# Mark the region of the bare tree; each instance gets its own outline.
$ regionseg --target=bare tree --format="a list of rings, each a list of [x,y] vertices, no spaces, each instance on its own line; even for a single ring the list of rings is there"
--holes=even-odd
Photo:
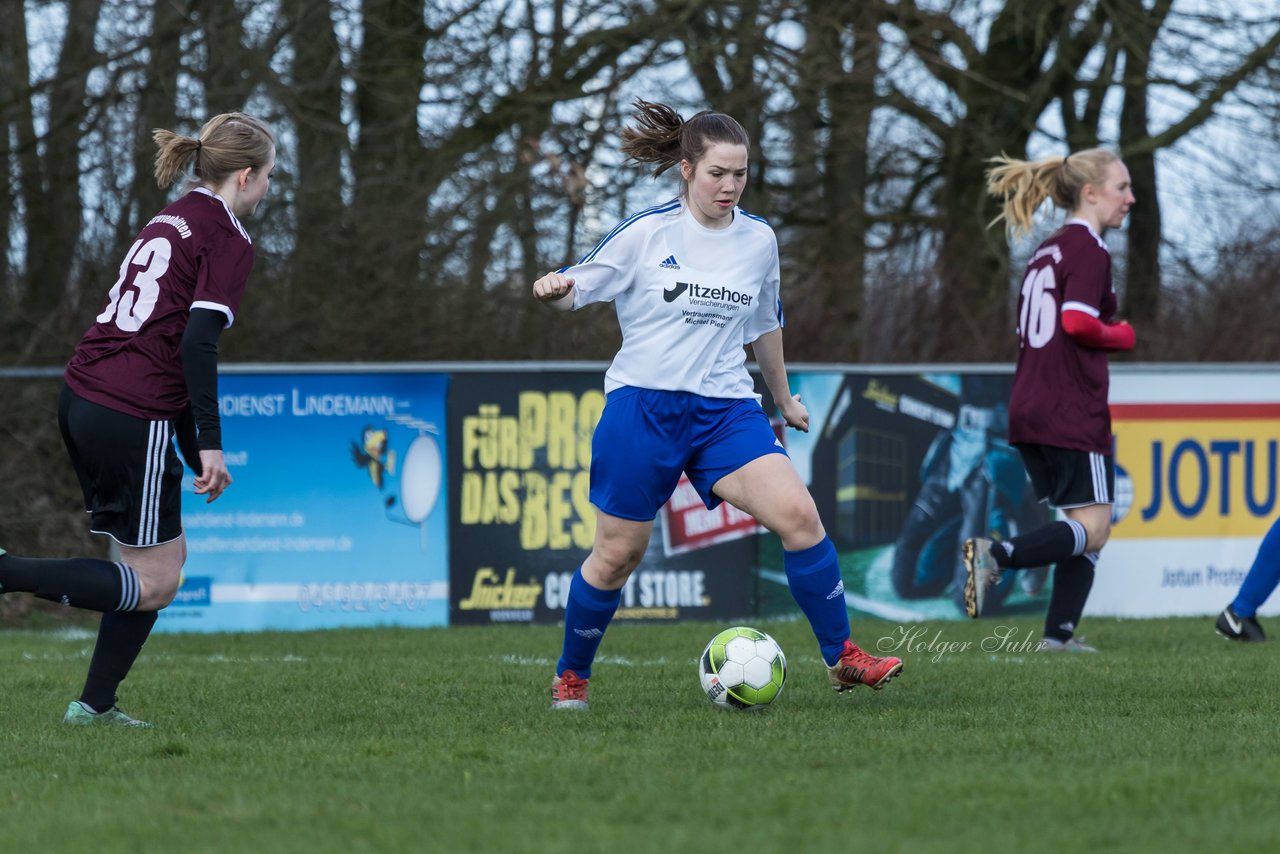
[[[24,307],[28,317],[38,324],[60,313],[69,288],[69,276],[77,249],[81,220],[79,150],[87,108],[87,84],[97,58],[93,40],[103,0],[68,0],[66,27],[52,79],[42,88],[48,106],[44,118],[48,128],[38,145],[34,130],[34,107],[28,106],[19,119],[19,156],[26,216],[23,230],[27,241],[27,263]]]
[[[30,98],[25,85],[28,76],[26,52],[27,42],[22,0],[0,0],[0,16],[8,23],[0,29],[0,128],[4,141],[15,137],[16,126],[22,125],[22,117],[30,113]],[[10,260],[13,247],[13,233],[8,224],[12,222],[15,215],[17,201],[10,177],[13,173],[9,145],[0,145],[6,155],[3,159],[3,178],[0,182],[0,222],[6,225],[0,229],[0,300],[6,305],[14,305],[21,295],[15,267]],[[0,331],[6,325],[0,320]]]
[[[939,359],[968,358],[1005,360],[1012,356],[1013,336],[996,334],[998,330],[1012,328],[1007,300],[1008,254],[1002,235],[986,228],[998,211],[985,194],[982,161],[1002,152],[1021,155],[1062,79],[1073,79],[1100,27],[1099,15],[1089,14],[1073,25],[1073,17],[1085,4],[1071,0],[1008,0],[988,26],[985,46],[955,17],[920,9],[912,0],[888,6],[887,16],[899,28],[912,54],[946,92],[931,103],[894,85],[889,104],[916,119],[937,143],[937,162],[921,178],[932,185],[931,201],[938,231],[936,271],[939,293],[935,337],[921,342],[920,356]]]
[[[343,158],[350,151],[344,122],[342,86],[346,71],[333,17],[334,11],[328,5],[300,0],[287,0],[281,5],[293,58],[285,85],[281,85],[279,97],[291,131],[293,241],[293,250],[278,291],[263,298],[274,306],[269,314],[280,351],[276,358],[306,360],[326,357],[324,343],[308,333],[322,322],[333,299],[341,293],[338,282],[349,281],[353,272],[343,258],[335,258],[335,247],[349,248],[343,197],[348,182],[343,173]]]
[[[1126,307],[1134,321],[1150,327],[1159,315],[1159,304],[1163,289],[1160,263],[1162,216],[1155,190],[1158,177],[1155,154],[1174,145],[1212,119],[1225,102],[1238,97],[1262,72],[1280,70],[1280,15],[1258,19],[1224,8],[1223,13],[1204,18],[1187,19],[1174,17],[1171,0],[1158,0],[1150,10],[1130,9],[1124,3],[1116,3],[1116,33],[1126,56],[1123,82],[1124,102],[1120,118],[1120,148],[1134,180],[1138,203],[1130,215]],[[1188,92],[1191,96],[1187,110],[1162,128],[1151,127],[1148,104],[1152,86]],[[1156,66],[1155,54],[1159,49],[1197,67],[1199,76],[1188,86],[1176,77],[1163,77],[1164,70]],[[1230,53],[1214,52],[1215,63],[1210,67],[1198,55],[1201,37],[1207,31],[1239,47]]]
[[[256,87],[264,82],[265,55],[251,44],[246,29],[247,8],[244,4],[222,0],[190,0],[194,17],[199,24],[200,46],[203,52],[202,60],[191,69],[202,83],[205,104],[210,115],[243,108]]]
[[[178,80],[182,69],[182,39],[190,29],[188,11],[178,2],[162,2],[154,4],[150,30],[144,36],[148,60],[142,71],[146,84],[141,90],[131,152],[133,177],[116,223],[114,257],[121,257],[142,225],[165,204],[168,189],[157,186],[153,176],[154,145],[151,136],[156,128],[171,129],[177,125]]]
[[[528,279],[585,252],[612,224],[666,190],[638,169],[620,169],[617,134],[635,96],[660,97],[688,113],[710,107],[733,113],[752,135],[753,173],[746,206],[770,220],[783,246],[792,357],[822,361],[890,358],[1004,360],[1011,356],[1010,246],[989,224],[997,210],[982,188],[983,159],[1103,143],[1121,145],[1141,197],[1128,230],[1124,305],[1139,323],[1160,316],[1171,246],[1162,243],[1167,212],[1158,205],[1161,156],[1184,149],[1232,108],[1275,117],[1280,14],[1227,7],[1209,13],[1183,0],[953,0],[943,3],[908,0],[470,0],[447,4],[400,0],[283,0],[276,6],[217,0],[173,0],[147,5],[115,0],[0,0],[0,121],[7,181],[0,188],[4,269],[1,348],[13,361],[61,359],[115,273],[123,246],[167,196],[150,179],[152,127],[196,128],[211,112],[249,108],[276,122],[281,139],[275,189],[251,226],[259,256],[242,329],[228,340],[228,356],[244,359],[394,359],[606,356],[617,332],[608,324],[559,324],[527,299]]]
[[[1273,18],[1246,21],[1241,13],[1232,13],[1235,51],[1215,40],[1216,67],[1200,69],[1192,86],[1178,87],[1191,98],[1185,113],[1162,130],[1149,128],[1147,105],[1151,87],[1163,83],[1150,59],[1163,39],[1178,41],[1168,30],[1175,21],[1189,40],[1199,39],[1229,18],[1199,19],[1177,14],[1177,6],[1158,1],[1150,7],[1114,2],[1008,0],[986,26],[978,4],[956,3],[946,13],[922,9],[912,0],[885,4],[886,13],[900,33],[910,54],[943,88],[941,98],[923,85],[911,92],[891,81],[890,106],[916,121],[937,148],[936,171],[925,169],[920,180],[931,189],[928,208],[914,210],[917,214],[936,217],[938,305],[936,335],[918,351],[927,358],[1005,359],[1010,356],[1012,337],[991,333],[1009,326],[1009,253],[999,233],[986,229],[997,210],[982,192],[982,160],[1000,152],[1024,156],[1034,135],[1041,134],[1048,109],[1055,101],[1060,105],[1067,142],[1076,147],[1104,139],[1105,99],[1112,92],[1124,96],[1118,130],[1106,134],[1139,172],[1138,188],[1144,195],[1130,237],[1129,312],[1144,318],[1154,317],[1159,285],[1158,247],[1161,230],[1153,155],[1214,116],[1215,107],[1264,66],[1275,61],[1280,40],[1280,22]],[[974,37],[985,28],[985,44]]]
[[[857,362],[864,354],[863,321],[866,296],[868,218],[867,192],[871,165],[871,124],[878,103],[875,91],[881,46],[879,10],[872,4],[853,2],[809,2],[796,11],[796,22],[802,26],[806,38],[793,59],[794,71],[789,85],[794,105],[784,118],[788,128],[791,175],[788,210],[779,220],[786,236],[789,271],[796,271],[786,286],[790,294],[788,350],[792,357]]]
[[[1119,4],[1114,13],[1116,35],[1112,42],[1122,47],[1124,56],[1123,101],[1119,122],[1119,141],[1132,181],[1135,204],[1129,215],[1126,275],[1126,313],[1131,321],[1148,333],[1152,330],[1160,284],[1160,240],[1162,220],[1158,193],[1155,151],[1142,145],[1150,136],[1149,102],[1149,82],[1153,45],[1172,7],[1172,0],[1158,0],[1149,11],[1140,5]]]

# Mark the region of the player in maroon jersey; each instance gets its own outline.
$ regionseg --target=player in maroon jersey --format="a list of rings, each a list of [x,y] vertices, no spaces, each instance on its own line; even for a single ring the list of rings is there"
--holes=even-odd
[[[94,325],[85,333],[66,368],[58,413],[63,439],[82,489],[93,532],[114,538],[122,560],[24,558],[0,552],[0,593],[19,591],[104,614],[81,698],[70,703],[64,721],[71,724],[109,723],[128,726],[150,726],[125,714],[116,705],[116,689],[128,673],[162,609],[175,597],[187,551],[180,515],[182,466],[171,442],[175,437],[195,475],[195,491],[213,502],[232,482],[222,452],[217,396],[217,343],[223,329],[233,324],[253,263],[253,244],[239,220],[254,213],[267,191],[276,156],[273,133],[262,121],[240,112],[210,118],[195,138],[157,129],[155,175],[161,187],[170,186],[191,164],[194,173],[183,196],[147,222],[128,251]]]
[[[1093,582],[1097,556],[1109,537],[1114,489],[1110,415],[1108,352],[1133,348],[1136,334],[1127,322],[1114,320],[1117,304],[1112,280],[1110,255],[1102,237],[1106,229],[1119,227],[1135,201],[1127,168],[1113,151],[1090,149],[1030,162],[1000,156],[987,174],[989,192],[1004,201],[1002,216],[1010,233],[1029,231],[1036,209],[1047,199],[1070,213],[1066,223],[1039,246],[1028,263],[1018,303],[1019,354],[1009,408],[1009,438],[1021,454],[1038,497],[1061,510],[1065,518],[1000,543],[975,537],[964,542],[966,612],[971,618],[981,615],[987,588],[999,578],[999,570],[1056,565],[1041,650],[1095,651],[1074,636]]]

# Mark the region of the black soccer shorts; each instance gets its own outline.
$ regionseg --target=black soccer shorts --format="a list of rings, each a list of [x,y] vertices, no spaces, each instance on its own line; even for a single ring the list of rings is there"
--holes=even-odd
[[[144,547],[170,542],[181,536],[181,484],[184,471],[172,442],[173,426],[168,420],[147,420],[128,415],[83,399],[64,385],[59,398],[59,422],[65,445],[82,488],[86,510],[91,514],[91,532],[109,535],[123,546]]]
[[[1066,509],[1099,504],[1113,504],[1115,492],[1114,460],[1111,456],[1093,452],[1029,443],[1016,443],[1038,499],[1058,508]]]

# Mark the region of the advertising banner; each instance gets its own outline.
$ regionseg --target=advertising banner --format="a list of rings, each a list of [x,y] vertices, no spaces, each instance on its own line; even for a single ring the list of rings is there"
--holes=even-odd
[[[562,619],[571,577],[590,550],[595,534],[595,512],[589,497],[592,434],[605,405],[602,372],[495,372],[454,374],[449,389],[449,455],[451,576],[450,623],[466,624],[504,622],[556,622]],[[684,527],[670,556],[664,546],[664,520],[674,513],[683,520],[690,517],[686,493],[677,492],[678,509],[660,514],[644,559],[625,587],[617,619],[703,619],[744,616],[752,612],[750,571],[755,551],[754,537],[727,539],[726,528],[742,525],[741,519],[719,516],[703,530],[715,532],[703,539]]]
[[[1280,512],[1278,446],[1280,439],[1280,375],[1228,370],[1209,372],[1113,374],[1111,395],[1118,499],[1111,539],[1102,554],[1087,613],[1135,617],[1215,614],[1231,601],[1251,564],[1260,540]],[[1280,613],[1280,601],[1264,605],[1263,614]]]
[[[188,472],[183,512],[190,554],[176,601],[161,613],[159,628],[166,631],[293,629],[393,624],[417,626],[561,621],[570,579],[591,549],[596,513],[590,501],[591,436],[605,406],[602,369],[323,373],[224,373],[220,381],[220,407],[233,486],[212,505],[194,494]],[[960,544],[967,535],[1012,536],[1050,520],[1050,510],[1035,501],[1019,456],[1005,438],[1012,368],[954,371],[820,369],[792,371],[790,383],[809,409],[811,431],[776,427],[838,550],[850,609],[892,620],[959,619]],[[1117,494],[1112,538],[1103,552],[1087,614],[1137,617],[1214,614],[1234,595],[1269,524],[1280,514],[1280,373],[1263,370],[1117,367],[1111,372]],[[624,591],[619,620],[726,619],[797,612],[787,589],[780,542],[748,516],[724,504],[709,512],[683,477],[657,516],[647,552]],[[1044,613],[1048,595],[1048,568],[1007,574],[988,600],[988,614]],[[1280,614],[1280,601],[1272,601],[1262,614]]]
[[[169,631],[300,629],[377,625],[444,626],[448,615],[448,555],[444,433],[446,376],[431,373],[227,374],[220,376],[219,391],[225,457],[234,483],[212,504],[193,494],[192,475],[187,471],[183,512],[189,555],[177,599],[160,614],[157,629]]]
[[[810,413],[810,433],[786,430],[788,450],[803,480],[807,483],[840,556],[846,601],[852,610],[891,620],[959,619],[964,617],[961,595],[964,573],[959,551],[964,539],[975,535],[1004,538],[1048,521],[1048,510],[1036,503],[1019,456],[1007,441],[1007,404],[1012,372],[832,372],[796,372],[789,377],[792,391],[800,394]],[[987,612],[993,615],[1042,611],[1047,600],[1048,569],[1040,568],[1007,577],[988,597]],[[762,579],[778,583],[762,589],[761,600],[766,610],[790,611],[796,607],[781,587],[786,583],[779,551],[774,558],[761,553]]]

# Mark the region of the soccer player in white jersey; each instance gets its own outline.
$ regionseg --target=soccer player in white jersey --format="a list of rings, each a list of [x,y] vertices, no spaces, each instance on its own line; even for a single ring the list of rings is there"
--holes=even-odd
[[[788,426],[807,432],[808,411],[789,388],[783,356],[778,248],[770,226],[737,207],[748,173],[749,139],[736,119],[707,110],[685,120],[667,105],[637,100],[636,125],[623,130],[623,152],[630,160],[654,166],[654,177],[677,165],[683,182],[680,196],[623,220],[579,262],[539,278],[532,287],[535,298],[563,311],[612,300],[624,340],[606,375],[606,405],[593,437],[590,496],[598,514],[593,548],[572,579],[565,616],[564,646],[552,685],[552,709],[587,709],[588,682],[595,654],[620,601],[621,590],[646,551],[655,516],[685,472],[709,509],[724,501],[748,513],[781,538],[789,587],[813,628],[836,692],[866,684],[878,690],[903,669],[900,658],[871,656],[852,643],[837,555],[810,495],[773,432],[746,367],[745,345],[750,345],[764,379]]]

